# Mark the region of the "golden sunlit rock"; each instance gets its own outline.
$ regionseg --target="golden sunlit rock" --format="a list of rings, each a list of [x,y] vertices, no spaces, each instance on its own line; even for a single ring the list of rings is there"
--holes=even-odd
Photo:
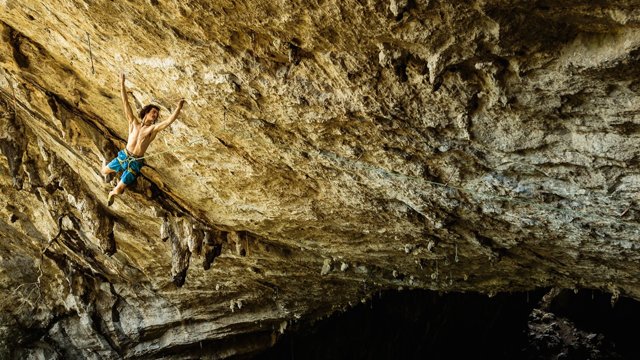
[[[0,358],[16,353],[28,358],[94,358],[152,358],[199,352],[204,341],[215,349],[209,356],[223,358],[260,351],[272,345],[289,324],[313,320],[355,304],[383,289],[411,288],[492,294],[548,287],[597,289],[640,300],[640,14],[638,1],[556,3],[488,1],[200,1],[0,0],[0,285]],[[125,146],[128,130],[120,99],[119,76],[124,71],[133,112],[150,102],[160,105],[160,118],[167,118],[182,97],[187,101],[177,121],[149,146],[141,178],[108,208],[106,196],[116,183],[105,183],[99,169]]]

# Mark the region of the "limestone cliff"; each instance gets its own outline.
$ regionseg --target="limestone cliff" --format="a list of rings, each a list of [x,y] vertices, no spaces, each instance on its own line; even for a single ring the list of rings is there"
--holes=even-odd
[[[0,0],[0,318],[0,356],[60,358],[185,358],[206,348],[212,358],[252,353],[273,344],[292,322],[311,320],[345,309],[383,289],[422,288],[448,292],[494,293],[549,287],[598,289],[640,300],[640,1],[431,1],[427,0],[187,1]],[[102,159],[110,160],[125,144],[127,132],[117,81],[124,70],[134,106],[157,102],[165,118],[182,96],[188,100],[179,119],[151,145],[142,177],[111,208],[106,207],[106,194],[112,187],[99,176]]]

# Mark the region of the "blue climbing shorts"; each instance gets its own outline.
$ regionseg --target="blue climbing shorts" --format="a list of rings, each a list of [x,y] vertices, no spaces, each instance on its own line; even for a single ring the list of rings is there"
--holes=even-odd
[[[126,152],[126,148],[118,152],[118,156],[111,161],[108,165],[109,168],[117,172],[122,172],[121,180],[126,186],[130,185],[134,183],[142,168],[144,164],[144,159],[137,159]]]

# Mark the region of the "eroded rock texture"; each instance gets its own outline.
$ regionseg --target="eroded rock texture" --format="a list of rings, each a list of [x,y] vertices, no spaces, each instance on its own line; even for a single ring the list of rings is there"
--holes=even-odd
[[[640,300],[640,204],[640,2],[546,1],[294,1],[176,1],[0,0],[0,258],[0,355],[53,358],[187,358],[207,346],[210,358],[252,353],[271,345],[292,322],[315,319],[362,301],[376,291],[401,287],[490,294],[547,287],[598,289]],[[119,72],[125,71],[134,106],[157,101],[166,117],[181,96],[189,101],[179,120],[150,147],[142,178],[109,208],[105,196],[113,184],[105,184],[99,174],[102,159],[111,159],[124,144],[128,130],[119,98]]]

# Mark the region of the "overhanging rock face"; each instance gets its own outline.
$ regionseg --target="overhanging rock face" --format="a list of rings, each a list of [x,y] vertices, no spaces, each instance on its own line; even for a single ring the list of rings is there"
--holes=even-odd
[[[640,8],[640,0],[594,4],[588,1],[553,2],[451,1],[229,1],[4,1],[0,1],[0,208],[0,353],[63,358],[150,358],[187,356],[207,343],[219,358],[254,352],[269,346],[293,322],[315,319],[348,307],[382,289],[421,288],[450,292],[475,291],[490,294],[543,287],[592,288],[640,300]],[[112,187],[99,176],[102,159],[110,160],[125,144],[127,133],[117,80],[124,70],[133,107],[158,102],[165,118],[182,96],[188,101],[178,120],[151,145],[143,175],[111,208],[106,207],[106,194]]]

